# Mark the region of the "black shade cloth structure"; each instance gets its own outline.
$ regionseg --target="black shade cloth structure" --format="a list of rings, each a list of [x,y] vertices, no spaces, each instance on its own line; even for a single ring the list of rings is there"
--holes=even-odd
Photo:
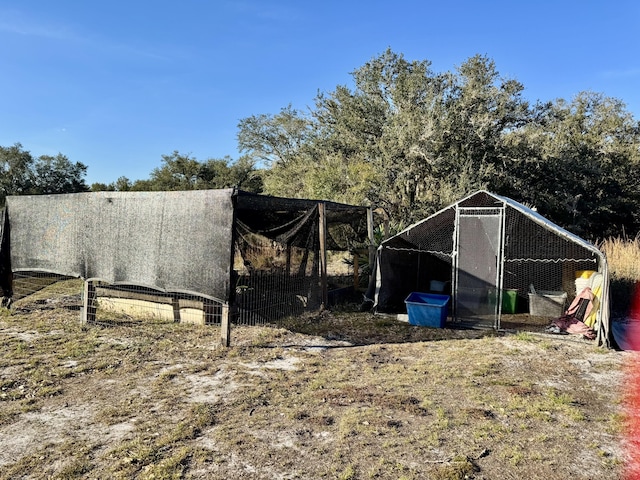
[[[8,197],[0,218],[1,247],[0,252],[0,285],[5,296],[11,296],[10,272],[25,271],[40,271],[87,279],[99,279],[114,284],[138,285],[166,291],[193,293],[226,302],[233,296],[232,282],[235,233],[238,225],[288,245],[318,247],[318,203],[324,203],[327,224],[347,227],[353,235],[366,239],[367,225],[367,208],[322,201],[290,199],[253,194],[233,189],[164,192],[93,192],[70,194]],[[328,249],[346,249],[338,235],[328,235]]]
[[[87,279],[97,278],[113,284],[124,283],[171,291],[197,292],[217,299],[226,299],[229,293],[230,253],[232,245],[233,219],[233,189],[180,192],[106,192],[8,197],[6,207],[10,239],[10,267],[12,271],[31,270],[48,272]]]
[[[378,311],[400,313],[405,310],[404,301],[412,291],[429,292],[433,281],[440,285],[447,285],[452,298],[451,309],[454,321],[469,321],[476,325],[501,328],[504,318],[501,301],[496,301],[497,292],[515,292],[519,300],[518,305],[526,304],[530,288],[546,291],[566,291],[570,297],[575,296],[575,274],[582,269],[598,271],[604,278],[600,295],[597,324],[598,342],[609,346],[608,268],[605,256],[597,247],[553,223],[535,211],[511,199],[485,191],[480,190],[450,205],[383,242],[377,251],[375,272],[367,293]]]
[[[327,250],[344,251],[348,250],[350,245],[345,242],[345,229],[349,239],[357,239],[363,244],[367,239],[367,207],[349,205],[335,202],[301,199],[295,199],[260,195],[238,190],[236,202],[236,218],[245,228],[286,245],[292,246],[305,247],[309,245],[309,237],[317,235],[318,215],[318,203],[323,203],[328,228],[327,243]]]

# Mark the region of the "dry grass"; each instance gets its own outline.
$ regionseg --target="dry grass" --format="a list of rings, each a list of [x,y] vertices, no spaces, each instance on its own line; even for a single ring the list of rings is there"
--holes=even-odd
[[[636,290],[639,291],[640,279],[640,236],[633,239],[629,239],[624,237],[610,238],[602,242],[599,247],[606,255],[609,267],[611,287],[610,286],[611,306],[612,313],[614,318],[620,318],[625,316],[629,310],[631,298]]]
[[[125,325],[81,327],[77,312],[64,307],[66,303],[54,295],[58,302],[22,301],[21,309],[0,317],[0,479],[87,478],[293,479],[298,478],[369,479],[619,478],[621,469],[619,387],[624,352],[603,351],[586,344],[523,334],[502,337],[490,332],[420,328],[364,313],[329,313],[290,320],[281,326],[233,328],[231,349],[220,349],[218,328],[168,323],[129,322]]]
[[[605,254],[607,258],[610,270],[611,277],[616,279],[625,280],[636,282],[640,281],[640,235],[634,239],[629,239],[620,237],[607,239],[600,244],[600,248]]]

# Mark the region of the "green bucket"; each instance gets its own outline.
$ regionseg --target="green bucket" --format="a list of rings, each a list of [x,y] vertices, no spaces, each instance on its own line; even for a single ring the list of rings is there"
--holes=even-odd
[[[507,314],[513,314],[516,312],[517,298],[518,289],[504,289],[502,292],[502,305],[501,312]],[[495,306],[497,297],[497,291],[494,289],[490,289],[488,295],[489,305]]]

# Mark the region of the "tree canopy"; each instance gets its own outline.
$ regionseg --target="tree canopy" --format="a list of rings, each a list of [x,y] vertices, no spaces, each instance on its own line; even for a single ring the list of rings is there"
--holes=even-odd
[[[552,220],[588,238],[599,238],[625,230],[632,235],[640,231],[640,187],[640,127],[620,101],[592,92],[579,92],[574,99],[532,104],[523,99],[524,85],[513,79],[503,78],[490,58],[479,55],[469,58],[452,72],[434,73],[428,60],[410,61],[389,49],[352,72],[353,86],[338,85],[333,91],[318,94],[314,107],[304,114],[288,106],[279,113],[255,115],[239,122],[238,140],[241,151],[257,161],[265,162],[271,167],[264,172],[266,193],[319,198],[383,207],[394,221],[413,222],[477,189],[484,188],[533,206]]]
[[[152,170],[149,179],[132,181],[125,177],[120,177],[116,182],[109,184],[96,183],[91,186],[92,191],[167,191],[228,188],[235,187],[251,192],[258,193],[262,192],[263,186],[262,178],[254,166],[254,162],[247,157],[241,157],[235,162],[229,156],[222,159],[209,159],[203,162],[198,160],[190,155],[175,151],[169,155],[162,155],[161,159],[162,165]]]
[[[237,138],[241,157],[201,160],[177,151],[161,157],[161,165],[150,172],[149,178],[132,181],[123,176],[111,184],[94,183],[90,190],[182,190],[237,187],[252,192],[290,197],[322,199],[383,208],[394,223],[405,224],[419,220],[476,189],[484,188],[536,207],[543,215],[574,232],[592,240],[624,232],[632,237],[640,233],[640,124],[619,100],[594,92],[579,92],[571,100],[559,99],[531,104],[523,98],[524,87],[518,80],[503,77],[489,56],[475,55],[450,71],[434,73],[428,60],[408,60],[389,49],[353,71],[351,85],[339,85],[329,92],[318,92],[313,106],[302,112],[288,104],[277,113],[260,113],[239,121]],[[9,147],[0,147],[0,205],[7,195],[39,193],[68,193],[88,190],[84,180],[87,167],[60,154],[35,158],[18,143]]]
[[[65,156],[59,153],[55,156],[44,155],[34,158],[29,151],[24,150],[20,142],[8,147],[0,147],[0,205],[4,204],[6,196],[25,194],[44,194],[75,193],[89,190],[84,179],[87,169],[85,165],[79,162],[73,163]]]
[[[508,137],[515,161],[512,171],[512,181],[501,189],[509,195],[519,197],[536,206],[553,220],[574,232],[587,237],[604,237],[618,234],[623,231],[634,236],[640,231],[640,125],[626,110],[623,104],[618,100],[591,92],[581,92],[570,102],[559,100],[554,103],[538,106],[531,119],[520,129],[511,133]]]

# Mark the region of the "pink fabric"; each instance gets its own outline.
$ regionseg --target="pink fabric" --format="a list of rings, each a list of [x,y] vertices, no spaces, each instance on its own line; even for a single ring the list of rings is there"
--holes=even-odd
[[[588,300],[588,302],[583,318],[588,318],[593,308],[595,296],[590,288],[591,287],[585,287],[574,299],[569,307],[566,312],[567,315],[575,315],[576,311],[577,311],[582,299]]]
[[[563,316],[553,321],[552,324],[556,326],[560,329],[565,331],[571,334],[582,335],[589,339],[595,339],[596,336],[594,331],[584,323],[578,320],[574,317],[570,315],[563,315]]]

